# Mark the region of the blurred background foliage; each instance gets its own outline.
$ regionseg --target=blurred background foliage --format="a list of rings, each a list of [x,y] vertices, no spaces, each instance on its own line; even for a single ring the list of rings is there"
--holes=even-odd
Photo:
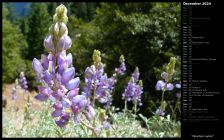
[[[77,74],[83,82],[84,71],[86,67],[92,65],[92,54],[94,49],[99,49],[102,53],[102,62],[106,64],[105,71],[110,77],[114,71],[114,68],[119,66],[119,58],[122,53],[125,57],[127,69],[125,76],[120,77],[113,94],[114,99],[112,104],[123,109],[124,104],[121,99],[121,95],[125,88],[132,72],[138,65],[140,72],[140,77],[143,81],[144,91],[142,99],[143,105],[140,111],[147,116],[152,115],[153,104],[158,103],[162,94],[155,90],[156,82],[161,79],[160,74],[164,69],[164,65],[168,63],[171,56],[177,57],[178,61],[176,67],[176,72],[173,83],[180,81],[180,57],[181,53],[180,34],[180,20],[181,8],[179,3],[157,3],[153,2],[131,3],[104,3],[82,2],[67,2],[63,3],[68,9],[68,14],[69,20],[68,25],[69,35],[73,41],[72,48],[67,52],[71,52],[73,56],[73,64],[76,69]],[[28,81],[30,90],[36,89],[35,75],[32,69],[32,59],[35,57],[39,59],[42,53],[47,53],[43,45],[44,38],[48,33],[48,28],[52,22],[52,18],[56,7],[62,3],[30,3],[24,6],[28,10],[24,13],[23,9],[23,16],[16,13],[15,7],[23,6],[19,3],[3,3],[2,12],[3,16],[2,20],[3,26],[2,30],[3,32],[2,40],[3,46],[2,61],[2,79],[3,83],[13,83],[21,71],[24,71]],[[172,99],[176,95],[171,95]]]

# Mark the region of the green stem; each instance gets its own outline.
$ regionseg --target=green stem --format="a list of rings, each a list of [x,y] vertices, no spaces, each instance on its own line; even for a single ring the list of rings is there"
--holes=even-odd
[[[166,88],[162,89],[162,94],[161,105],[164,99],[164,94],[166,90],[167,84],[167,82],[166,82],[164,87]]]
[[[126,114],[127,108],[127,101],[125,99],[125,105],[124,110],[124,114]]]
[[[179,97],[176,103],[174,108],[174,112],[176,112],[177,104],[178,106],[179,100],[180,99]]]
[[[164,96],[165,90],[162,91],[162,95],[161,104],[163,102],[164,98]]]
[[[95,94],[96,94],[94,89],[93,98],[93,107],[95,107]]]
[[[84,125],[80,125],[84,132],[87,137],[88,134],[86,130],[83,126]]]
[[[173,110],[175,111],[173,111],[173,115],[174,119],[176,119],[176,115],[175,114],[177,107],[177,106],[179,102],[180,98],[178,98],[178,99]]]
[[[96,89],[96,85],[94,81],[93,87],[93,91],[92,102],[92,106],[95,107],[95,101]]]
[[[91,130],[93,135],[96,137],[97,137],[97,134],[94,128],[94,127],[91,126],[87,124],[82,120],[81,119],[81,123],[87,127],[87,128]]]
[[[137,110],[137,101],[135,101],[134,106],[134,119],[135,121]]]
[[[171,104],[169,102],[169,106],[172,112],[172,117],[174,117],[174,112],[175,112]]]

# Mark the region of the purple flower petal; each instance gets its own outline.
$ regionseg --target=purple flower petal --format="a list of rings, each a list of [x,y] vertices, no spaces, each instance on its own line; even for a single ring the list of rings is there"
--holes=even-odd
[[[180,93],[176,93],[176,97],[180,98],[181,97],[181,93],[179,92]]]
[[[80,100],[79,105],[80,108],[85,108],[87,106],[88,102],[85,98],[84,100]]]
[[[48,99],[48,95],[44,94],[41,94],[41,93],[37,95],[36,94],[35,99],[36,99],[40,101],[46,101]]]
[[[73,104],[72,103],[71,107],[74,114],[77,114],[79,110],[79,107],[77,105]]]
[[[77,95],[78,95],[79,89],[80,88],[76,88],[74,89],[69,91],[67,96],[71,99]]]
[[[156,90],[162,90],[165,85],[165,83],[161,80],[159,80],[156,85]]]
[[[63,127],[66,125],[65,121],[60,119],[60,120],[57,121],[56,119],[55,123],[58,125],[56,126]]]
[[[46,48],[50,51],[54,51],[55,49],[54,50],[53,40],[52,42],[53,38],[52,35],[50,35],[46,37],[44,41],[44,44],[45,48]]]
[[[181,88],[181,84],[176,84],[176,86],[175,84],[176,88]]]
[[[39,86],[38,89],[41,95],[42,94],[48,95],[50,90],[49,87],[43,87]]]
[[[74,115],[74,123],[77,124],[80,122],[80,119],[78,115]]]
[[[106,129],[110,129],[111,126],[109,122],[105,121],[103,123],[103,128]]]
[[[65,62],[66,58],[60,53],[57,58],[58,64],[59,65],[60,65]]]
[[[82,100],[86,100],[86,97],[83,95],[78,95],[74,97],[72,101],[72,104],[76,104],[74,105],[80,104],[78,103]]]
[[[47,56],[42,54],[41,56],[41,60],[40,60],[42,65],[44,69],[47,69],[48,67],[48,60]]]
[[[69,36],[65,35],[61,37],[58,44],[58,48],[61,50],[66,50],[70,48],[72,44],[72,42]]]
[[[72,90],[78,87],[80,82],[80,78],[79,77],[75,77],[77,78],[71,80],[65,85],[68,90]]]
[[[55,108],[57,110],[62,110],[63,108],[62,103],[58,102],[56,103],[54,103],[53,108]]]
[[[63,106],[63,107],[68,108],[70,108],[71,104],[70,106],[70,101],[68,99],[64,98],[62,98],[61,102]]]
[[[170,91],[174,89],[174,85],[170,83],[168,83],[166,88],[168,88],[166,89]]]
[[[58,91],[55,92],[51,95],[58,100],[60,100],[62,98],[63,94],[63,93],[59,88]]]
[[[48,70],[44,72],[44,74],[43,78],[46,83],[50,83],[52,79],[52,75],[50,74]]]
[[[72,44],[71,38],[69,36],[65,35],[64,37],[65,41],[65,44],[64,49],[66,50],[70,48]]]
[[[40,62],[40,61],[35,58],[33,60],[32,66],[35,71],[40,74],[41,73],[43,72],[43,68]]]
[[[62,114],[61,119],[62,119],[66,122],[68,122],[70,118],[69,114],[67,113],[62,112]]]
[[[67,68],[62,74],[62,79],[64,83],[65,83],[72,79],[75,75],[75,68],[73,67],[69,68]]]
[[[55,109],[57,110],[53,111],[51,115],[53,116],[51,117],[57,117],[61,116],[62,112],[63,111],[59,109]]]

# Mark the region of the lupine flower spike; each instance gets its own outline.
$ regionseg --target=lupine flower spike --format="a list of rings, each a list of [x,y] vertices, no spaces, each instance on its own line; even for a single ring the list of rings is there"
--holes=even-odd
[[[75,77],[75,69],[72,65],[72,53],[66,54],[66,50],[70,49],[72,45],[72,41],[68,35],[68,30],[66,24],[68,20],[66,7],[63,5],[61,5],[56,8],[56,12],[53,18],[53,23],[49,29],[49,34],[44,40],[44,46],[50,53],[47,55],[42,54],[40,60],[34,58],[32,63],[34,71],[35,71],[37,76],[37,81],[39,82],[38,91],[39,89],[39,94],[35,96],[36,100],[45,101],[49,99],[53,102],[52,109],[53,107],[52,117],[55,118],[55,123],[60,127],[65,127],[71,117],[73,117],[75,123],[79,123],[79,114],[83,113],[86,117],[90,118],[94,116],[95,112],[86,97],[82,95],[78,95],[79,89],[79,85],[80,81],[79,77]]]
[[[162,92],[162,97],[160,107],[157,109],[156,114],[162,116],[166,113],[164,112],[167,105],[166,101],[164,101],[164,95],[165,91],[172,91],[174,89],[174,85],[171,83],[169,82],[172,82],[173,75],[175,71],[176,58],[175,57],[171,57],[169,62],[166,67],[166,71],[161,73],[161,78],[164,80],[158,80],[156,85],[155,87],[157,91],[161,90]],[[180,85],[176,85],[176,87],[180,87]]]
[[[143,92],[143,85],[142,80],[139,80],[139,75],[140,75],[138,67],[136,67],[136,68],[132,75],[131,79],[130,79],[126,88],[124,92],[123,94],[122,92],[122,99],[125,100],[125,106],[124,110],[126,113],[127,109],[127,102],[133,101],[132,102],[134,105],[134,111],[136,115],[137,109],[137,105],[142,106],[141,97],[141,96]]]
[[[120,58],[120,62],[121,64],[119,68],[115,68],[115,72],[112,77],[108,78],[106,73],[104,73],[104,65],[101,61],[101,52],[97,50],[94,50],[93,55],[93,62],[94,64],[89,67],[86,68],[85,73],[85,85],[83,89],[82,95],[84,95],[87,97],[91,98],[92,104],[94,107],[96,98],[100,103],[104,105],[105,108],[109,108],[112,103],[112,92],[117,81],[117,76],[120,75],[124,75],[126,69],[124,57],[123,54]]]
[[[12,95],[12,100],[17,100],[18,96],[17,95],[17,90],[19,83],[17,78],[15,81],[15,84],[13,88]]]

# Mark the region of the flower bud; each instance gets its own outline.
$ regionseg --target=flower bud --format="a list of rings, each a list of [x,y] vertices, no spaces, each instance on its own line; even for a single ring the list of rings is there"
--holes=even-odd
[[[99,116],[100,121],[103,122],[105,121],[106,113],[107,112],[103,109],[100,109]]]
[[[125,61],[125,60],[123,55],[121,55],[119,60],[121,64],[122,63]]]
[[[60,37],[64,35],[64,34],[68,35],[66,34],[67,32],[66,31],[68,30],[66,24],[62,23],[60,25],[58,36]]]
[[[57,16],[63,16],[65,14],[66,16],[67,12],[67,8],[62,4],[56,8],[56,12]]]
[[[57,36],[58,38],[59,30],[60,26],[58,22],[57,22],[54,24],[54,28],[53,32],[54,36]]]
[[[100,65],[101,59],[100,54],[101,56],[101,52],[97,50],[94,50],[93,55],[93,59],[94,65],[98,68]]]
[[[142,87],[143,85],[142,79],[141,81],[140,79],[138,85]]]
[[[167,71],[169,75],[172,76],[175,70],[176,58],[175,57],[171,57],[170,60],[170,61],[167,66]],[[169,78],[171,79],[173,77]]]
[[[161,76],[167,83],[169,80],[169,74],[165,72],[163,72],[162,71]]]
[[[67,8],[62,4],[56,8],[56,12],[53,18],[54,23],[59,22],[64,22],[66,24],[68,20],[67,13]]]

